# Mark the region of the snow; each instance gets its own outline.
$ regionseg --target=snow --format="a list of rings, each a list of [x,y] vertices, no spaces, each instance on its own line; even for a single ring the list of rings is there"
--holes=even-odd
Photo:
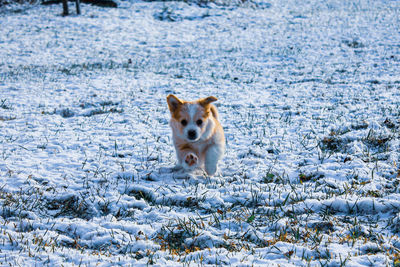
[[[116,10],[82,4],[82,16],[61,17],[61,5],[7,5],[0,8],[0,238],[0,265],[80,265],[121,266],[153,264],[159,266],[213,264],[241,266],[298,266],[341,265],[344,261],[348,266],[389,265],[399,259],[400,203],[399,193],[400,173],[400,71],[400,3],[396,1],[314,1],[222,1],[198,5],[192,2],[119,1]],[[209,177],[203,172],[183,173],[174,170],[175,154],[172,143],[166,97],[170,92],[187,101],[214,94],[227,140],[227,151],[216,175]]]

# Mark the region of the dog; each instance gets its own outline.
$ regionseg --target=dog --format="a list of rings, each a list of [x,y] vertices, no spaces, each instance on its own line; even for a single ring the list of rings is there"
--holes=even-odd
[[[197,168],[202,168],[209,175],[216,174],[218,161],[222,158],[225,151],[225,138],[222,126],[219,121],[217,108],[211,103],[217,101],[216,97],[211,96],[194,101],[184,101],[171,94],[167,96],[168,106],[171,114],[170,125],[178,162],[176,168],[182,168],[187,171],[192,171]]]

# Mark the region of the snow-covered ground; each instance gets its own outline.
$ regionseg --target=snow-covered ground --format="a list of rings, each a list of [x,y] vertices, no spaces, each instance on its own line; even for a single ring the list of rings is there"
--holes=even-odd
[[[156,2],[120,1],[118,9],[111,9],[82,5],[82,16],[61,17],[61,6],[5,6],[0,10],[0,265],[87,265],[96,266],[151,264],[176,266],[181,264],[268,265],[386,266],[400,264],[400,15],[400,1],[331,1],[257,0],[253,2],[198,5],[181,2]],[[189,174],[171,172],[175,159],[170,132],[166,96],[171,93],[188,100],[213,95],[220,99],[217,103],[227,139],[227,152],[217,175],[208,177],[200,171]]]

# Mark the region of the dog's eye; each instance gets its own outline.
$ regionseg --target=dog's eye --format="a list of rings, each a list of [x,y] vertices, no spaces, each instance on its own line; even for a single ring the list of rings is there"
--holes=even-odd
[[[200,119],[196,121],[196,123],[198,126],[202,125],[202,120]]]
[[[181,121],[181,124],[184,126],[188,125],[187,124],[187,119],[186,121],[185,119]]]

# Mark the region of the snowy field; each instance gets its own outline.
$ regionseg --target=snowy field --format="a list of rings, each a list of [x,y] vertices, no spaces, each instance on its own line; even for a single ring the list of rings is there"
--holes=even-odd
[[[61,5],[3,6],[0,12],[0,266],[127,266],[153,264],[161,266],[193,265],[272,266],[400,266],[400,1],[320,0],[299,1],[256,0],[251,2],[231,2],[207,3],[119,1],[117,10],[82,4],[82,16],[61,17]],[[171,93],[187,100],[213,95],[219,98],[217,103],[227,139],[227,152],[216,175],[210,178],[200,171],[188,174],[173,172],[175,152],[172,144],[166,96]]]

